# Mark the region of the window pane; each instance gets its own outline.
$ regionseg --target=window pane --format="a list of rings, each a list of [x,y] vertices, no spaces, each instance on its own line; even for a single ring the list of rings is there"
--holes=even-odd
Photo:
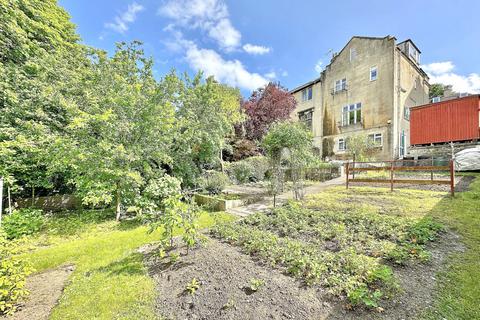
[[[356,112],[356,122],[361,122],[361,109],[358,109]]]

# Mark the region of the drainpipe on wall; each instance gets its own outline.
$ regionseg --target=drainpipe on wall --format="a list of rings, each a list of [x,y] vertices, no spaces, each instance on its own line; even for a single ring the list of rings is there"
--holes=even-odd
[[[398,51],[395,45],[394,49],[396,53],[397,61],[396,60],[397,70],[397,86],[396,84],[397,97],[396,106],[394,107],[393,132],[392,158],[396,158],[399,154],[399,114],[401,107],[401,66],[400,62],[401,58],[399,50]]]

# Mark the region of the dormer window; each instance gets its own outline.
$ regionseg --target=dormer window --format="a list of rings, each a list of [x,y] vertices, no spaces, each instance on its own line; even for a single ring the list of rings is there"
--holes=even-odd
[[[309,87],[302,90],[302,101],[307,101],[312,99],[313,93],[312,87]]]
[[[417,49],[411,44],[413,43],[409,43],[408,45],[408,49],[409,57],[417,63],[419,63],[419,53]]]

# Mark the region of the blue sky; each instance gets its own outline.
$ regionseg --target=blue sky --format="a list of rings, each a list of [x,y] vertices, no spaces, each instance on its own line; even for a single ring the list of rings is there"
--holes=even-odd
[[[245,95],[255,88],[270,80],[274,80],[291,89],[318,76],[318,71],[329,62],[332,50],[338,53],[353,35],[374,36],[394,35],[400,42],[410,37],[422,51],[421,63],[432,78],[431,82],[440,82],[453,85],[457,91],[480,93],[480,27],[478,20],[480,9],[480,1],[439,1],[427,0],[407,1],[367,0],[361,1],[267,0],[105,0],[60,0],[59,4],[69,12],[84,43],[113,52],[117,41],[142,40],[146,53],[154,57],[156,74],[160,77],[174,67],[179,72],[192,73],[199,69],[213,75],[220,81],[240,88]]]

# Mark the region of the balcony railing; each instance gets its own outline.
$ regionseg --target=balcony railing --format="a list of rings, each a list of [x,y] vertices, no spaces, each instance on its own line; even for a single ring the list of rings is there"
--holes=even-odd
[[[348,85],[346,84],[344,85],[340,88],[334,87],[331,89],[331,94],[334,95],[339,93],[348,91]]]

